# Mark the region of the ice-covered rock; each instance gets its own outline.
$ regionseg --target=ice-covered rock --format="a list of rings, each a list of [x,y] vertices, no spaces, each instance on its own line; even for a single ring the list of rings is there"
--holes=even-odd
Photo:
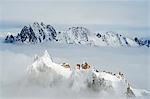
[[[9,34],[8,34],[5,39],[5,42],[8,43],[13,43],[15,41],[15,37],[13,35]]]
[[[87,28],[81,27],[71,27],[66,30],[62,32],[57,33],[59,34],[58,38],[60,42],[64,42],[68,44],[85,44],[89,43],[89,38],[88,38],[90,34],[90,32]]]
[[[96,35],[87,29],[87,28],[79,26],[73,27],[71,27],[65,30],[66,31],[56,32],[56,30],[50,25],[45,25],[42,21],[41,23],[35,22],[33,24],[25,26],[22,28],[21,32],[16,35],[17,36],[11,35],[7,35],[5,39],[5,42],[10,43],[18,42],[27,43],[42,43],[48,41],[53,41],[54,43],[58,42],[64,44],[74,44],[96,46],[103,46],[120,47],[138,47],[145,46],[150,47],[150,41],[149,39],[145,39],[134,37],[136,38],[128,37],[127,37],[111,31],[104,33],[97,33]]]
[[[103,46],[107,46],[118,47],[124,46],[131,47],[136,47],[140,45],[138,43],[134,41],[135,40],[128,37],[126,37],[122,35],[120,35],[117,33],[111,31],[109,32],[103,33],[99,33],[95,36],[97,36],[96,41],[97,39],[96,44],[97,45],[102,45],[103,43]]]
[[[54,28],[50,25],[45,25],[42,21],[41,23],[35,22],[33,24],[26,26],[23,27],[20,33],[17,34],[17,36],[13,36],[13,39],[12,36],[7,36],[5,40],[7,42],[11,42],[9,43],[16,42],[20,42],[25,43],[23,42],[28,43],[41,43],[45,41],[57,41],[56,38],[57,34]]]
[[[134,38],[135,42],[136,42],[141,46],[145,46],[150,47],[150,39],[148,39],[140,38],[140,39],[136,37]]]

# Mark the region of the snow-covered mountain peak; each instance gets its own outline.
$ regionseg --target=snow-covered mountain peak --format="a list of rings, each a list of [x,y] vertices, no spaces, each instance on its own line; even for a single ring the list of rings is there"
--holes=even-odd
[[[29,66],[28,65],[27,72],[31,77],[35,77],[35,79],[33,80],[42,81],[41,84],[45,84],[45,81],[48,88],[52,83],[57,83],[64,84],[63,80],[64,81],[65,80],[67,86],[76,91],[85,90],[89,90],[99,92],[113,93],[113,94],[121,96],[134,97],[139,97],[146,95],[150,95],[150,92],[145,90],[141,90],[132,88],[128,81],[124,75],[124,74],[120,72],[118,73],[114,73],[105,71],[101,71],[96,69],[82,69],[84,68],[78,69],[72,69],[65,66],[66,64],[63,65],[52,62],[47,51],[45,51],[44,55],[40,57]],[[48,79],[45,79],[46,78]]]
[[[89,40],[88,36],[90,35],[90,31],[86,28],[82,27],[71,27],[69,28],[64,31],[59,33],[58,38],[58,40],[62,42],[66,42],[68,44],[84,44],[88,42]]]
[[[5,37],[5,42],[10,43],[18,42],[27,43],[41,43],[49,41],[51,41],[55,43],[58,41],[59,43],[72,44],[79,44],[85,45],[103,46],[120,47],[124,46],[127,47],[136,47],[145,46],[149,47],[150,45],[150,40],[148,39],[143,39],[135,37],[136,38],[131,37],[127,37],[112,31],[110,31],[103,33],[99,33],[95,34],[90,31],[86,28],[85,27],[77,26],[70,27],[63,31],[61,31],[57,33],[53,26],[44,24],[43,22],[39,23],[38,22],[34,22],[34,23],[23,27],[21,30],[22,31],[15,36],[13,35],[7,35],[6,39]]]
[[[41,23],[35,22],[34,23],[23,27],[20,33],[19,32],[17,36],[13,36],[13,34],[11,37],[8,35],[5,40],[7,42],[15,42],[30,43],[41,43],[47,41],[56,41],[56,38],[57,34],[55,29],[50,25],[45,25],[42,21]]]
[[[47,50],[45,50],[44,55],[43,54],[42,58],[47,59],[50,61],[48,62],[52,62],[52,59]]]
[[[124,46],[131,47],[135,47],[139,46],[137,42],[133,41],[135,40],[128,37],[126,37],[117,33],[110,31],[109,32],[103,33],[97,33],[97,35],[96,35],[98,39],[97,40],[102,43],[99,43],[104,45],[104,46],[108,45],[106,46],[119,47]]]
[[[88,41],[88,36],[90,33],[90,32],[87,28],[83,27],[71,27],[66,30],[67,35],[68,33],[69,35],[74,37],[74,39],[80,39],[81,40]]]
[[[38,74],[39,76],[44,73],[45,75],[45,73],[49,73],[54,76],[58,75],[62,77],[63,78],[69,78],[71,75],[72,70],[71,72],[70,69],[65,69],[65,67],[63,67],[59,64],[54,63],[52,60],[52,59],[47,51],[48,50],[46,50],[43,55],[44,56],[42,56],[35,60],[34,61],[31,65],[27,67],[27,73],[35,75],[37,77]],[[57,75],[54,75],[55,74]]]

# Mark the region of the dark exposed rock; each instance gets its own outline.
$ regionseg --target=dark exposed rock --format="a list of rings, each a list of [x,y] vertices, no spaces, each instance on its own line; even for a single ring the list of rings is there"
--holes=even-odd
[[[42,21],[40,25],[38,22],[34,22],[32,25],[24,26],[21,31],[17,36],[10,35],[10,36],[8,35],[5,40],[5,42],[11,43],[14,42],[20,42],[25,43],[23,42],[30,43],[39,43],[37,42],[41,43],[45,41],[49,41],[56,40],[57,33],[56,32],[54,28],[50,25],[45,25]]]

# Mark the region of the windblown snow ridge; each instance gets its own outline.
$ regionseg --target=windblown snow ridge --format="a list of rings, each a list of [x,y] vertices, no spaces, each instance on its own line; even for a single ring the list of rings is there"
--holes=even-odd
[[[35,43],[52,42],[56,42],[68,44],[80,44],[85,45],[100,46],[104,46],[119,47],[123,46],[130,47],[136,47],[145,46],[150,47],[150,40],[148,39],[143,39],[135,37],[136,38],[127,37],[111,31],[109,32],[103,33],[99,33],[95,34],[91,32],[91,31],[84,27],[70,27],[64,31],[58,32],[56,32],[56,30],[53,26],[49,25],[45,25],[43,22],[39,23],[38,22],[34,22],[33,24],[25,26],[22,28],[21,32],[16,35],[17,36],[11,35],[7,35],[5,39],[5,42],[8,43]]]
[[[145,90],[138,89],[132,88],[131,84],[129,83],[124,74],[120,72],[118,73],[114,73],[106,71],[98,70],[91,66],[87,63],[81,64],[83,65],[78,64],[73,68],[71,68],[70,64],[66,63],[58,64],[53,62],[51,57],[50,56],[46,50],[44,54],[44,55],[40,57],[39,56],[35,56],[34,63],[27,67],[27,73],[30,79],[30,82],[32,79],[32,81],[40,83],[41,85],[45,85],[47,87],[56,86],[60,85],[61,86],[66,86],[70,90],[78,92],[85,90],[89,90],[94,92],[99,93],[103,92],[109,94],[113,93],[115,95],[127,97],[142,97],[148,95],[150,95],[150,92]]]

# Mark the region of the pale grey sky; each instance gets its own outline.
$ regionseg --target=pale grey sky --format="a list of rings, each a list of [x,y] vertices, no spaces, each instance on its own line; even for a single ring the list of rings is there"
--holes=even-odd
[[[0,0],[0,9],[1,13],[0,22],[12,22],[21,23],[19,22],[26,23],[30,23],[36,21],[44,21],[45,23],[60,24],[90,24],[111,25],[119,26],[138,27],[149,27],[150,21],[149,16],[150,18],[149,12],[149,8],[150,4],[149,0]]]

